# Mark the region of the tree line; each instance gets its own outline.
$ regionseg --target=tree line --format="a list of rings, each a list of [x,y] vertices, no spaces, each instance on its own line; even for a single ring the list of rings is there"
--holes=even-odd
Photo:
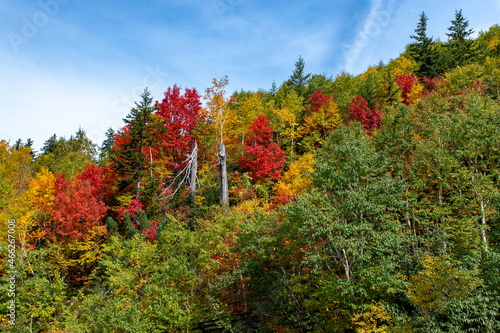
[[[15,219],[17,243],[16,326],[8,326],[8,280],[0,279],[1,327],[14,331],[61,332],[172,332],[193,330],[199,322],[215,318],[222,330],[238,332],[248,330],[230,316],[251,313],[260,332],[494,332],[500,330],[500,163],[500,28],[497,24],[474,38],[462,11],[456,11],[445,42],[426,36],[427,16],[422,12],[410,42],[396,59],[370,67],[359,76],[343,72],[333,77],[305,72],[305,60],[300,56],[288,80],[267,90],[226,92],[228,77],[214,79],[204,93],[175,85],[166,89],[162,100],[155,101],[146,88],[125,119],[122,129],[110,129],[100,147],[89,140],[82,128],[68,139],[52,135],[37,154],[32,150],[33,141],[0,142],[0,218],[5,221]],[[7,229],[0,230],[2,275],[9,271]]]

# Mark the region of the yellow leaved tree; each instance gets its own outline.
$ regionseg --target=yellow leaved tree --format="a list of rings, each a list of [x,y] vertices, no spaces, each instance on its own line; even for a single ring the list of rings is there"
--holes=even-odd
[[[353,315],[353,322],[356,329],[356,333],[386,333],[391,332],[390,327],[390,323],[392,322],[392,318],[385,308],[384,304],[378,303],[372,303],[365,308],[363,312]]]
[[[478,272],[460,267],[456,267],[451,259],[447,256],[439,257],[425,256],[422,260],[422,270],[409,279],[410,283],[408,287],[409,299],[423,317],[427,323],[429,332],[432,332],[432,326],[431,319],[433,314],[444,314],[452,301],[467,297],[467,294],[482,284],[481,280],[478,276]]]
[[[212,87],[210,87],[205,90],[206,108],[203,110],[204,116],[207,121],[216,141],[222,143],[223,143],[227,135],[227,129],[231,126],[234,121],[234,114],[229,110],[229,106],[225,96],[226,92],[225,88],[229,83],[228,77],[226,76],[218,80],[214,78],[212,81]]]
[[[304,120],[298,129],[299,136],[303,138],[301,143],[304,151],[309,151],[322,146],[332,131],[340,124],[342,120],[340,116],[339,109],[332,95],[325,95],[319,90],[310,95],[308,103],[311,107],[306,110],[310,113],[304,117]]]
[[[227,168],[226,164],[227,160],[226,149],[224,143],[224,139],[227,135],[227,128],[229,128],[234,121],[234,115],[229,111],[228,103],[225,98],[225,88],[229,82],[227,76],[226,76],[218,80],[214,78],[212,82],[213,86],[206,89],[205,99],[207,100],[206,108],[204,112],[205,119],[207,120],[209,127],[212,131],[218,144],[218,157],[220,176],[220,200],[222,206],[229,206],[229,198],[227,174]]]
[[[269,110],[273,109],[274,102],[272,101],[266,102],[262,97],[262,93],[256,92],[258,93],[252,93],[248,96],[237,96],[232,98],[231,119],[233,119],[230,134],[234,140],[241,143],[239,146],[239,154],[244,155],[244,149],[245,141],[247,138],[248,129],[251,122],[255,120],[259,114],[269,115]]]
[[[297,160],[291,163],[289,168],[276,184],[274,189],[277,194],[275,198],[275,202],[282,203],[286,202],[300,194],[304,193],[311,185],[312,172],[314,171],[314,157],[312,153],[308,153],[303,155]]]
[[[33,227],[38,223],[38,227],[31,230],[29,234],[29,242],[34,244],[45,235],[44,230],[50,218],[50,214],[52,213],[55,200],[55,181],[56,177],[46,168],[42,167],[41,171],[36,174],[29,184],[29,188],[26,193],[29,198],[29,200],[32,204],[31,217],[33,221],[31,223]]]
[[[0,216],[1,221],[15,220],[15,232],[17,239],[17,243],[21,248],[25,248],[27,232],[33,225],[33,221],[32,216],[34,212],[32,200],[26,190],[31,179],[32,165],[32,152],[30,148],[26,147],[11,147],[8,142],[2,140],[0,143]],[[7,228],[0,228],[0,236],[3,242],[7,240]]]
[[[281,143],[285,148],[286,154],[293,157],[294,151],[294,146],[300,135],[297,130],[297,126],[299,125],[301,116],[303,109],[302,102],[303,104],[303,98],[298,95],[295,90],[291,90],[284,95],[279,104],[279,107],[274,109],[273,112],[279,120],[281,127],[277,129],[280,133]]]

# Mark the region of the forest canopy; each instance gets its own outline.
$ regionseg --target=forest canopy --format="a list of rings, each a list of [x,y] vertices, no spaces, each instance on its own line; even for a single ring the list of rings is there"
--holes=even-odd
[[[229,77],[214,78],[204,92],[194,88],[166,87],[163,99],[155,101],[146,87],[125,119],[123,128],[109,130],[102,145],[91,142],[82,128],[69,138],[50,136],[39,153],[32,151],[33,141],[0,142],[0,220],[9,227],[0,228],[0,301],[1,329],[16,332],[157,332],[201,331],[208,326],[235,332],[500,332],[500,26],[495,25],[475,37],[462,11],[456,11],[444,42],[427,35],[427,15],[421,13],[411,41],[395,59],[368,68],[358,76],[343,72],[334,77],[306,72],[305,60],[300,56],[288,80],[264,90],[226,92]],[[9,307],[15,302],[15,326]]]

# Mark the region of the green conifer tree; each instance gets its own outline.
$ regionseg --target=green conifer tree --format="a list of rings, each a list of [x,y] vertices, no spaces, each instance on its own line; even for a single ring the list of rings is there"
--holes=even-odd
[[[108,158],[110,158],[112,149],[115,143],[115,136],[116,134],[112,128],[109,128],[106,133],[106,138],[103,142],[100,148],[99,163],[101,165],[107,165],[108,163]]]
[[[306,97],[304,94],[306,91],[306,87],[309,81],[311,75],[310,73],[306,74],[304,73],[305,62],[301,55],[295,63],[295,68],[293,72],[288,81],[292,86],[299,96]]]
[[[420,19],[415,30],[416,35],[409,36],[416,41],[409,48],[410,54],[415,60],[419,65],[419,69],[417,70],[417,74],[420,78],[427,77],[434,77],[437,73],[434,64],[436,56],[433,46],[434,43],[432,39],[426,35],[428,17],[426,15],[424,11],[420,15]]]
[[[460,10],[455,12],[455,20],[451,21],[452,25],[448,29],[450,32],[446,34],[448,37],[448,44],[447,44],[453,67],[466,65],[472,62],[477,53],[473,42],[469,37],[473,32],[473,30],[468,28],[470,22],[464,18],[462,14],[462,10]]]
[[[120,146],[115,146],[112,150],[111,158],[114,163],[114,166],[117,173],[124,177],[121,182],[120,186],[123,190],[133,184],[135,188],[136,199],[140,195],[143,178],[147,175],[147,164],[150,159],[143,153],[143,148],[152,145],[154,138],[153,134],[155,126],[152,115],[156,109],[153,104],[153,100],[150,93],[146,88],[141,96],[142,100],[133,107],[128,115],[123,120],[126,125],[122,131],[119,131],[117,136],[120,137]]]

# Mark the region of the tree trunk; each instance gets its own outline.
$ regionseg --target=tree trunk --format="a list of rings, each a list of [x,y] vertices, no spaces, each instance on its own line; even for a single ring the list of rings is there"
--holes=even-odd
[[[351,268],[350,266],[345,249],[342,249],[342,251],[344,259],[344,266],[346,277],[346,278],[350,283],[352,280]],[[355,289],[351,288],[351,295],[354,296],[355,294],[354,290]]]
[[[219,156],[220,178],[220,201],[222,206],[229,206],[228,183],[227,175],[226,160],[226,156],[225,147],[223,143],[219,141]]]
[[[481,238],[486,247],[488,247],[488,244],[486,236],[486,229],[485,231],[486,226],[485,205],[481,196],[480,198],[481,217],[482,226],[481,227]]]
[[[140,192],[141,180],[141,178],[143,177],[139,176],[136,188],[136,199],[139,199]]]
[[[195,142],[195,145],[192,152],[191,158],[191,162],[190,185],[190,189],[189,193],[192,198],[194,199],[196,190],[197,172],[197,157],[198,151],[197,142]]]

